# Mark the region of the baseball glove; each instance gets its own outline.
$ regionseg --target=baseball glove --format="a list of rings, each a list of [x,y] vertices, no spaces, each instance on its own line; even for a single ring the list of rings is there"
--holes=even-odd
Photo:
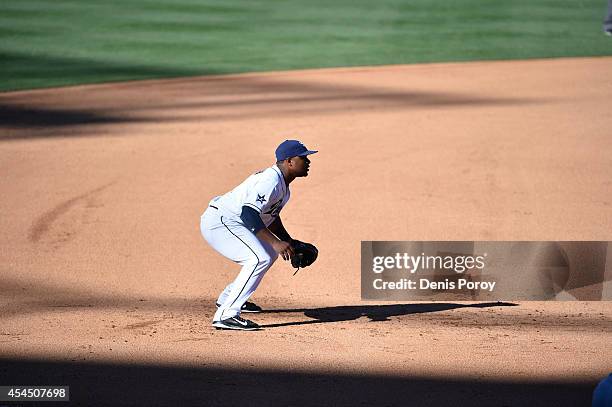
[[[302,242],[294,239],[291,243],[294,251],[294,255],[291,259],[291,265],[297,269],[295,273],[301,268],[307,267],[311,265],[317,259],[318,255],[318,250],[313,244],[309,243]]]

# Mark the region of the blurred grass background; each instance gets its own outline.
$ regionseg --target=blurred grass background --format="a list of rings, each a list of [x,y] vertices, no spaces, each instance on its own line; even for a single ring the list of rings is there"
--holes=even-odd
[[[82,0],[1,0],[0,5],[0,91],[90,83],[167,77],[340,66],[378,65],[449,61],[612,55],[612,38],[602,35],[602,23],[606,7],[606,0],[454,0],[450,1],[408,0],[367,1],[363,0],[216,0],[102,0],[97,2]]]

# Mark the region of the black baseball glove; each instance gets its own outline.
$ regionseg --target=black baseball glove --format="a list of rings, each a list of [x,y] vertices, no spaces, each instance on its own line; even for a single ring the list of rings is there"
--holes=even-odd
[[[307,267],[311,265],[317,259],[318,255],[318,250],[313,244],[299,241],[300,240],[292,240],[291,245],[294,251],[294,255],[291,259],[291,263],[293,267],[297,269],[295,273],[301,268]]]

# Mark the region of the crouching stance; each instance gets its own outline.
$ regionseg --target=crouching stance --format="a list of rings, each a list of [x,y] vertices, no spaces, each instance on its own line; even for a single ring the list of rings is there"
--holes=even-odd
[[[212,199],[201,218],[201,232],[207,242],[219,253],[242,266],[237,278],[226,286],[217,301],[217,310],[213,319],[213,326],[219,329],[250,330],[260,329],[258,324],[240,317],[241,312],[261,312],[261,308],[248,300],[256,289],[267,271],[280,255],[284,260],[290,260],[294,253],[293,240],[282,224],[280,213],[290,198],[289,184],[297,177],[307,177],[310,163],[308,156],[317,152],[308,149],[298,140],[286,140],[276,148],[276,164],[262,171],[253,174],[230,192]]]

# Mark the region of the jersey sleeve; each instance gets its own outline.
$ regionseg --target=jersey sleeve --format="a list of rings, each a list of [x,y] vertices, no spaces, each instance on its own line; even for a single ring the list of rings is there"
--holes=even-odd
[[[277,191],[277,183],[266,181],[262,181],[256,183],[247,193],[243,205],[254,209],[260,214],[268,210],[271,202],[275,202]]]

